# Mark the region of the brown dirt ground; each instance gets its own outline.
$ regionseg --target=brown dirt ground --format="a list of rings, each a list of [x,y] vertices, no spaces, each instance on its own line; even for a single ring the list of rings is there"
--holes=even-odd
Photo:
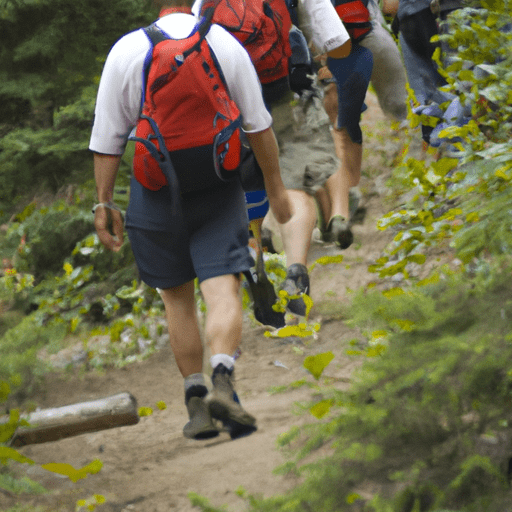
[[[299,416],[293,412],[295,402],[310,399],[310,392],[305,387],[272,395],[268,390],[273,386],[285,385],[308,375],[302,365],[305,356],[331,350],[336,357],[326,371],[342,386],[348,386],[353,371],[360,363],[345,354],[349,341],[359,334],[346,326],[340,316],[340,305],[350,300],[350,292],[376,279],[367,270],[368,264],[374,262],[393,234],[376,230],[376,221],[386,209],[384,180],[401,146],[400,132],[392,130],[371,92],[367,100],[370,109],[363,115],[365,148],[361,189],[367,212],[364,224],[354,226],[355,242],[344,254],[344,263],[317,267],[311,273],[312,295],[315,305],[311,316],[313,320],[325,320],[316,340],[266,338],[262,327],[256,327],[246,318],[242,347],[243,354],[237,363],[237,388],[245,408],[258,418],[258,431],[249,437],[232,441],[226,433],[213,440],[198,442],[185,439],[181,430],[188,418],[183,401],[183,383],[170,349],[165,348],[142,362],[129,365],[121,369],[75,375],[51,375],[35,400],[39,408],[55,407],[104,397],[127,391],[135,395],[139,406],[154,407],[155,414],[142,418],[138,424],[84,435],[55,442],[23,447],[20,452],[36,461],[34,466],[20,465],[18,471],[43,484],[50,492],[46,495],[10,497],[0,493],[0,506],[3,511],[17,503],[27,505],[38,511],[76,511],[76,500],[102,494],[107,502],[96,509],[108,512],[190,512],[194,510],[187,496],[190,491],[206,496],[214,506],[226,505],[230,512],[246,509],[245,502],[234,492],[242,485],[249,493],[267,496],[283,493],[298,483],[294,477],[273,474],[272,470],[287,459],[276,445],[276,438],[294,425],[317,420],[311,416]],[[103,470],[75,484],[66,478],[43,470],[39,465],[50,462],[69,463],[77,469],[96,459],[103,461]],[[336,254],[329,246],[313,244],[310,257],[311,261],[324,254]],[[162,399],[168,408],[160,412],[154,405]],[[297,354],[294,346],[303,349],[303,355]]]

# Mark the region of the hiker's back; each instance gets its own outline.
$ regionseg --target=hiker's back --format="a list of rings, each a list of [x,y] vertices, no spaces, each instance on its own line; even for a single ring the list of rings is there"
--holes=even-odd
[[[143,105],[135,136],[134,175],[141,184],[152,190],[157,190],[168,183],[168,172],[165,167],[170,157],[164,151],[171,153],[173,166],[178,175],[182,193],[214,184],[218,178],[222,178],[222,170],[235,170],[239,163],[239,140],[240,112],[228,93],[223,77],[207,42],[200,30],[196,30],[186,39],[174,39],[169,37],[154,24],[144,30],[152,45],[151,61],[146,61],[146,81]],[[213,164],[216,172],[206,173],[200,179],[198,169],[211,169]],[[188,168],[198,158],[195,172],[190,172]],[[209,162],[202,162],[205,154]]]
[[[291,52],[288,35],[291,27],[291,20],[284,0],[203,0],[201,7],[201,14],[206,15],[212,10],[214,11],[212,21],[222,26],[236,37],[248,52],[262,84],[271,83],[288,75],[288,62]]]

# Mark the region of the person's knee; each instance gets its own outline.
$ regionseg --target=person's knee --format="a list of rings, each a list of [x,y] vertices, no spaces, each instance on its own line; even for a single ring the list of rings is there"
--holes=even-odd
[[[241,302],[239,291],[240,291],[240,278],[238,274],[227,274],[207,279],[200,283],[200,287],[208,309],[213,310],[218,308],[223,309],[237,307]]]
[[[172,310],[178,307],[188,308],[190,302],[194,300],[194,283],[192,280],[181,285],[165,289],[158,290],[159,292],[166,310]]]

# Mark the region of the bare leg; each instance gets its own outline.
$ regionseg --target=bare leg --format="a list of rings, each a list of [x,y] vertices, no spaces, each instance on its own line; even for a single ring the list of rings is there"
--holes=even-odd
[[[327,223],[331,217],[331,200],[325,186],[318,189],[315,195],[316,199],[321,211],[322,219],[319,219],[319,225],[321,232],[325,231]]]
[[[352,142],[346,129],[334,129],[332,133],[337,155],[341,158],[341,166],[336,173],[329,177],[325,186],[330,198],[331,207],[329,219],[339,214],[349,220],[349,191],[351,187],[357,186],[360,180],[360,175],[362,159],[362,145],[357,143]]]
[[[203,349],[196,312],[196,306],[194,292],[194,281],[190,281],[180,286],[167,289],[161,291],[161,295],[164,303],[171,345],[179,370],[184,378],[195,373],[202,373],[203,355]]]
[[[288,190],[294,211],[294,214],[291,220],[285,224],[279,224],[279,226],[287,261],[287,267],[295,263],[306,265],[308,253],[311,241],[311,236],[316,223],[316,211],[314,199],[305,192],[297,190]]]
[[[349,220],[349,192],[350,188],[358,185],[360,179],[360,175],[362,160],[362,145],[353,142],[345,128],[340,129],[334,128],[332,132],[336,155],[341,160],[341,165],[337,172],[328,179],[325,186],[329,199],[329,211],[327,207],[328,202],[322,194],[318,195],[326,223],[334,216],[340,215]],[[338,96],[336,84],[331,84],[325,89],[324,104],[324,108],[333,126],[336,126],[338,110]]]
[[[237,276],[231,274],[214,277],[203,281],[200,285],[207,306],[206,327],[206,335],[210,350],[212,355],[219,354],[226,354],[230,355],[234,353],[240,344],[242,332],[242,304],[240,294],[240,280]]]
[[[213,356],[218,354],[224,356],[233,354],[240,344],[242,332],[242,303],[240,295],[240,279],[233,274],[219,276],[205,280],[200,285],[207,306],[206,335]],[[248,435],[256,430],[256,419],[242,408],[232,382],[233,368],[228,368],[221,362],[215,365],[212,375],[213,388],[208,401],[209,412],[213,418],[220,420],[228,431],[232,439]]]

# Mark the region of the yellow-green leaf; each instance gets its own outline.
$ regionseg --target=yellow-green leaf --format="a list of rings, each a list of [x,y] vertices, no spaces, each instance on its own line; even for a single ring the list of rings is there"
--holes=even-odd
[[[158,401],[160,402],[156,402],[158,403],[156,404],[159,410],[165,410],[167,407],[166,403],[163,401]]]
[[[379,356],[386,351],[387,347],[386,346],[381,344],[376,345],[368,348],[366,352],[366,357],[371,358]]]
[[[264,334],[266,337],[279,338],[294,337],[292,336],[303,337],[312,336],[319,328],[318,323],[312,326],[308,326],[304,323],[296,325],[289,325],[272,332],[266,331]]]
[[[390,299],[397,296],[402,295],[405,293],[402,288],[397,287],[382,292],[382,295],[387,298]]]
[[[26,457],[20,453],[16,450],[5,446],[0,446],[0,462],[6,465],[9,460],[13,460],[17,462],[23,463],[34,464],[34,461]]]
[[[440,280],[439,274],[433,274],[433,275],[429,277],[419,281],[415,284],[418,286],[421,286],[438,283]]]
[[[324,400],[316,404],[309,408],[309,412],[318,419],[320,419],[329,413],[330,410],[332,406],[332,400],[328,399],[330,400]]]
[[[89,464],[78,470],[69,464],[63,463],[51,463],[40,466],[46,470],[54,473],[63,475],[69,478],[72,482],[76,483],[78,480],[86,478],[89,475],[96,474],[102,469],[103,465],[100,460],[96,459]]]
[[[149,416],[153,414],[153,409],[149,407],[140,407],[138,410],[138,415],[141,417]]]
[[[388,333],[386,330],[377,330],[372,332],[372,340],[374,341],[383,338],[387,337]]]
[[[310,268],[309,271],[311,271],[317,263],[318,264],[323,265],[341,263],[344,259],[343,255],[337,255],[335,256],[323,256],[317,259]]]
[[[313,356],[309,356],[305,358],[303,365],[313,376],[317,380],[320,378],[324,370],[330,363],[334,359],[334,355],[331,351],[323,353]]]
[[[305,315],[307,319],[310,311],[313,306],[313,301],[309,295],[307,294],[303,294],[302,297],[306,307],[306,310]]]
[[[415,325],[415,322],[408,320],[395,319],[394,322],[395,323],[403,330],[408,332],[412,331]]]
[[[346,500],[347,504],[352,504],[356,501],[362,497],[356,493],[353,493],[348,496],[347,496]]]
[[[10,417],[8,422],[0,425],[0,443],[4,443],[8,441],[14,434],[18,426],[20,417],[19,411],[16,409],[10,410]]]

